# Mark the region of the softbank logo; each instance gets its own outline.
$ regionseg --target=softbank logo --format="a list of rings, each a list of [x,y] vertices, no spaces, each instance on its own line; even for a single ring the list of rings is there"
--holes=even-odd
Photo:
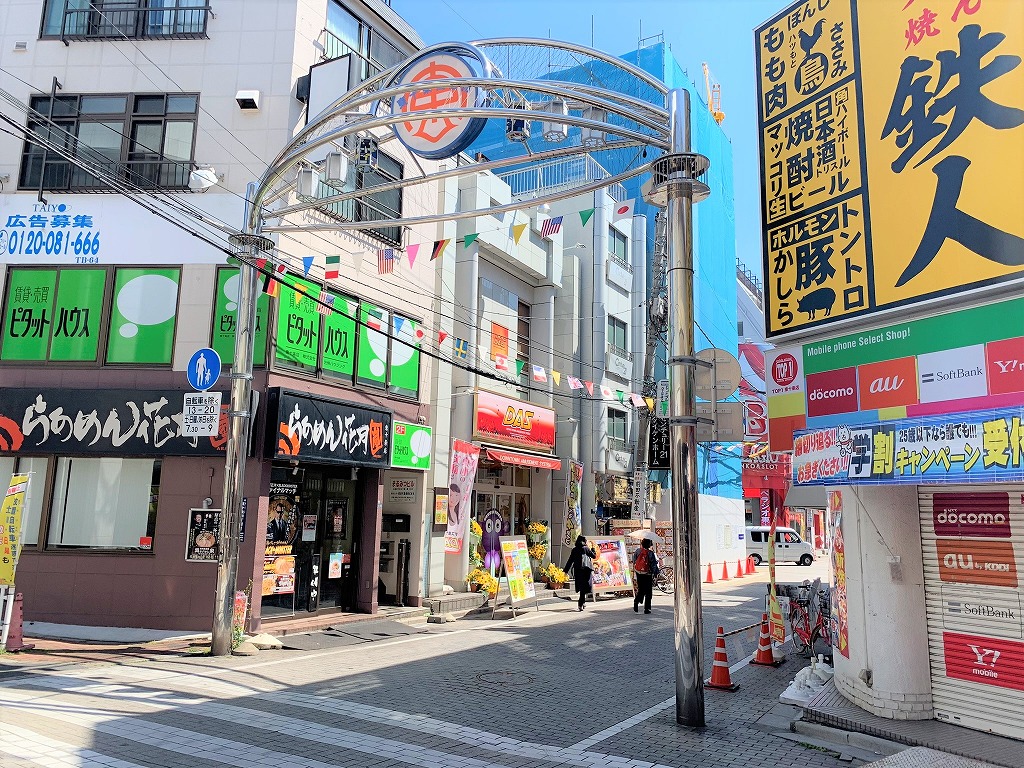
[[[876,378],[870,383],[869,392],[873,394],[897,392],[904,384],[906,380],[898,376],[893,376],[889,377],[882,377]]]
[[[944,402],[961,399],[983,397],[987,394],[987,382],[984,344],[971,346],[920,355],[918,361],[920,376],[920,399],[922,403]]]

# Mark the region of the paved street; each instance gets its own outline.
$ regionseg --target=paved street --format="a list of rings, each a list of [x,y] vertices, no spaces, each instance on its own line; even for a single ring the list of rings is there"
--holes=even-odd
[[[120,663],[78,664],[2,675],[0,765],[105,768],[253,766],[319,768],[342,766],[469,768],[477,766],[564,766],[640,768],[644,766],[841,766],[838,756],[774,736],[754,724],[777,703],[777,696],[800,665],[793,659],[777,670],[745,666],[735,672],[739,693],[707,692],[708,728],[695,733],[675,726],[672,697],[674,687],[670,598],[657,594],[652,616],[633,614],[628,600],[606,600],[577,614],[574,602],[557,602],[513,620],[465,619],[454,624],[416,627],[423,633],[309,652],[294,650],[264,652],[255,658],[164,657]],[[764,588],[761,575],[706,588],[705,636],[712,640],[715,626],[737,627],[759,618]],[[779,580],[795,581],[820,569],[783,568]],[[729,647],[754,649],[747,632],[733,637]]]

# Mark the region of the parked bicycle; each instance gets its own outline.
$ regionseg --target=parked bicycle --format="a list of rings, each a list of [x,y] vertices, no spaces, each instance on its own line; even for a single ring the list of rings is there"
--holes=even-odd
[[[808,652],[812,654],[817,642],[831,650],[831,616],[830,589],[826,586],[814,591],[813,585],[807,583],[796,587],[796,593],[790,596],[790,604],[789,619],[794,647],[797,653],[802,654]]]
[[[665,566],[660,569],[654,580],[654,586],[660,590],[663,594],[672,594],[674,591],[674,568],[670,566]]]

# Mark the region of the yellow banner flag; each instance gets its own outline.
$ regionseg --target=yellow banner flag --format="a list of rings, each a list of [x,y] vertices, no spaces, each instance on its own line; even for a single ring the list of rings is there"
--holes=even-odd
[[[23,511],[29,480],[28,475],[11,475],[10,484],[0,508],[0,585],[13,585],[16,567],[20,553]]]
[[[560,386],[560,381],[561,373],[555,370],[551,370],[551,376],[556,386]]]
[[[518,224],[513,226],[513,231],[514,241],[517,245],[520,239],[527,228],[528,224],[524,223],[522,224]]]
[[[644,400],[649,410],[653,412],[655,408],[655,402],[654,398],[650,397],[645,397]]]

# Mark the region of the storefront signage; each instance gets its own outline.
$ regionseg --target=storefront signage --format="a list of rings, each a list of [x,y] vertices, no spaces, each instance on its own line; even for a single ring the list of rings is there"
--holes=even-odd
[[[189,510],[186,543],[185,560],[192,562],[214,562],[218,561],[221,509],[208,509],[194,508]]]
[[[1020,66],[1024,35],[1016,2],[942,2],[923,9],[920,4],[832,0],[791,5],[756,30],[760,130],[766,325],[768,337],[855,317],[862,317],[942,297],[989,291],[1024,277],[1024,232],[1017,203],[1024,195],[1024,177],[1007,169],[1006,157],[1019,157],[1024,146],[1024,67]],[[936,119],[955,110],[959,120]]]
[[[387,501],[390,503],[410,503],[415,502],[419,494],[419,477],[392,477],[387,479]]]
[[[394,468],[401,468],[428,471],[431,467],[431,459],[433,451],[432,434],[432,427],[396,421],[393,423],[390,464]]]
[[[292,553],[292,545],[268,545],[265,551],[261,595],[268,596],[282,594],[292,594],[295,590],[295,557]]]
[[[11,475],[0,509],[0,586],[9,586],[14,584],[16,566],[20,557],[24,506],[30,479],[28,475]]]
[[[58,453],[65,455],[93,454],[123,456],[215,455],[223,453],[227,438],[227,421],[225,412],[221,414],[219,432],[215,437],[183,437],[182,392],[167,391],[0,388],[0,453]]]
[[[394,134],[408,150],[423,158],[437,160],[453,156],[469,147],[483,129],[487,119],[480,117],[454,117],[417,119],[416,113],[447,109],[470,109],[484,107],[488,96],[488,90],[480,87],[453,87],[443,82],[455,78],[487,78],[491,76],[492,66],[483,53],[473,46],[457,43],[447,43],[443,48],[424,53],[411,61],[394,78],[388,86],[410,85],[416,88],[395,98],[395,107],[406,119],[393,125]],[[433,81],[442,81],[437,88],[423,87]]]
[[[503,565],[509,588],[511,604],[516,605],[525,601],[536,599],[536,590],[528,550],[529,546],[525,537],[499,537]]]
[[[224,366],[229,366],[233,363],[240,285],[240,274],[237,268],[225,267],[217,270],[217,284],[211,340],[211,346],[220,356]],[[266,360],[269,296],[261,292],[256,300],[255,340],[253,350],[253,364],[259,366],[265,365]]]
[[[956,584],[941,584],[942,624],[945,629],[957,632],[973,632],[982,623],[987,633],[1003,638],[1019,640],[1024,638],[1024,625],[1022,621],[1020,592],[1013,589],[994,589],[980,590],[976,587]]]
[[[565,496],[566,500],[565,523],[562,541],[565,546],[572,546],[581,529],[582,521],[581,498],[581,487],[584,465],[580,462],[570,459],[568,462],[567,483]]]
[[[1001,482],[1024,481],[1024,406],[1014,408],[910,419],[858,426],[842,426],[798,432],[794,442],[793,467],[794,482],[799,485]]]
[[[990,304],[766,353],[769,431],[772,450],[792,450],[793,430],[848,424],[866,424],[888,418],[921,416],[979,410],[1024,404],[1024,297]]]
[[[507,445],[549,452],[555,449],[555,411],[533,403],[514,399],[486,391],[476,391],[475,403],[474,438]]]
[[[33,196],[18,194],[0,195],[0,260],[10,264],[140,264],[223,263],[225,256],[223,251],[198,239],[185,229],[165,223],[154,216],[140,216],[138,206],[129,199],[114,195],[73,196],[47,195],[47,203],[41,203]],[[207,193],[202,196],[202,209],[212,216],[223,221],[239,222],[243,216],[243,201],[234,194]]]
[[[946,676],[954,679],[1024,691],[1024,643],[978,635],[949,632],[942,632]]]
[[[389,461],[392,424],[391,414],[336,400],[293,392],[274,387],[270,392],[269,412],[275,416],[268,419],[269,431],[268,449],[271,458],[339,464],[353,464],[385,467]]]
[[[782,491],[788,490],[791,480],[791,456],[787,453],[778,453],[764,452],[757,455],[744,456],[742,460],[742,484],[744,489],[776,489]]]
[[[670,469],[670,442],[669,419],[652,417],[649,423],[648,455],[649,469],[656,470]]]
[[[632,590],[631,558],[624,538],[593,538],[588,541],[595,548],[597,556],[594,560],[594,568],[592,578],[592,583],[594,591]]]
[[[473,499],[473,487],[479,462],[480,446],[461,440],[453,439],[450,457],[449,488],[447,518],[447,527],[444,540],[446,554],[457,554],[461,552],[467,535]]]
[[[948,539],[938,538],[935,542],[940,579],[945,582],[972,584],[1002,587],[1018,587],[1018,581],[1014,545],[1009,541],[991,541]]]
[[[967,492],[962,493],[932,493],[934,534],[946,537],[974,537],[1007,538],[1011,537],[1009,493],[1004,492]]]

